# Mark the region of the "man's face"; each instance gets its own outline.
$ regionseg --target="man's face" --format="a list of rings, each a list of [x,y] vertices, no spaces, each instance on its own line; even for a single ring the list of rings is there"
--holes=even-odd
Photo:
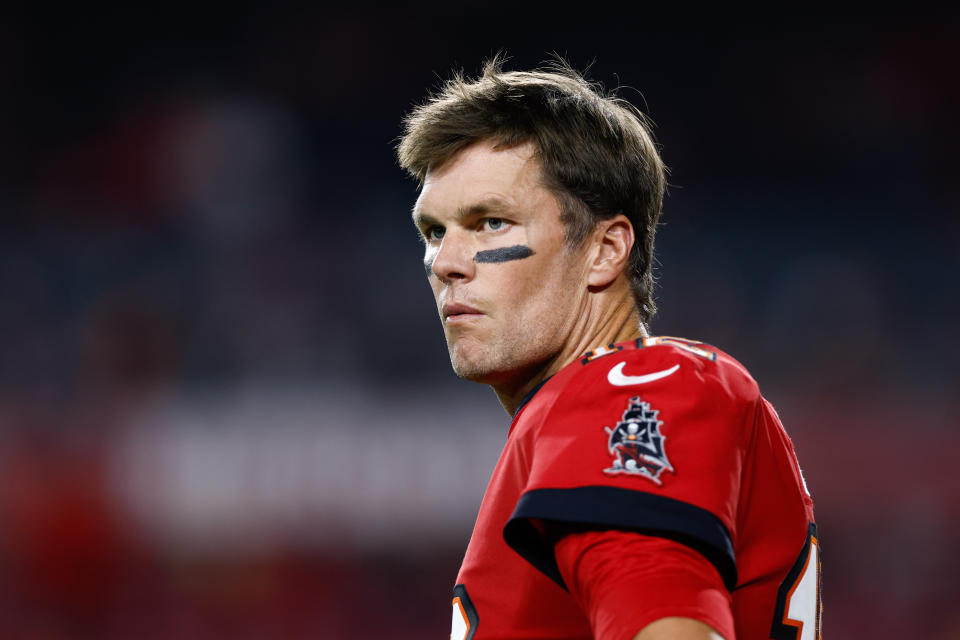
[[[541,169],[531,143],[495,150],[490,142],[480,141],[464,149],[439,168],[428,172],[414,210],[414,219],[426,243],[424,262],[445,333],[453,369],[461,377],[489,384],[505,383],[548,360],[564,348],[587,301],[585,250],[566,246],[558,201],[541,183]]]

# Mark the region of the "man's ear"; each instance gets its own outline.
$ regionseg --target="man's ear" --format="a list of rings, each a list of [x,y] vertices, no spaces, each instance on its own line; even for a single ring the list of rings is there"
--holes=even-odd
[[[592,241],[594,245],[593,258],[589,266],[588,281],[588,286],[602,288],[608,286],[626,269],[629,261],[630,253],[634,243],[634,234],[632,225],[627,217],[620,213],[612,218],[599,221],[592,235]]]

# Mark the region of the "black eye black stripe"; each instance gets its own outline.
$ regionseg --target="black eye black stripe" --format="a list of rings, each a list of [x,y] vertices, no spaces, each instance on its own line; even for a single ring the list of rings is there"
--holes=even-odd
[[[496,263],[522,259],[532,256],[534,252],[530,247],[523,245],[516,245],[512,246],[482,251],[477,252],[474,257],[474,262],[479,263]]]

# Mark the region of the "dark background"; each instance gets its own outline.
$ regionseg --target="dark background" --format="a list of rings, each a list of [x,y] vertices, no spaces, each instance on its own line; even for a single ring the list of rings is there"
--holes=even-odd
[[[452,376],[409,217],[416,185],[397,168],[392,152],[402,114],[455,68],[478,73],[482,60],[503,49],[513,70],[534,66],[556,51],[650,115],[672,182],[658,239],[657,334],[686,336],[717,344],[747,365],[791,432],[816,504],[824,554],[824,627],[829,637],[960,639],[960,497],[956,318],[960,195],[956,175],[960,12],[745,13],[582,6],[576,12],[467,3],[384,7],[357,5],[292,10],[266,7],[8,8],[0,23],[0,635],[12,638],[442,638],[448,633],[450,591],[475,510],[509,421],[490,392]]]

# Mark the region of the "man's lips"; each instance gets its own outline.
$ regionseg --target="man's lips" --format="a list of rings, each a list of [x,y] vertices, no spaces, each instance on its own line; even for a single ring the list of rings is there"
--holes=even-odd
[[[448,322],[460,320],[465,320],[477,317],[483,314],[480,311],[468,305],[460,303],[448,303],[443,305],[441,312],[444,319]]]

